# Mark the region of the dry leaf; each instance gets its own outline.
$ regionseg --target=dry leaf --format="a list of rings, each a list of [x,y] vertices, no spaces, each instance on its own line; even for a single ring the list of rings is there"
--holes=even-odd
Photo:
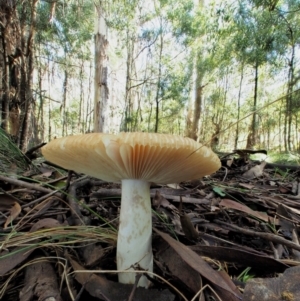
[[[178,241],[174,240],[170,235],[161,232],[154,228],[154,231],[160,235],[175,251],[179,255],[183,261],[209,281],[214,288],[215,289],[222,292],[222,295],[225,296],[227,301],[233,301],[242,300],[241,295],[238,290],[234,285],[235,289],[228,285],[228,281],[225,281],[223,277],[221,277],[217,271],[216,271],[197,254],[186,246]]]
[[[69,260],[75,273],[75,278],[80,284],[84,286],[87,292],[92,296],[98,299],[103,300],[109,300],[113,301],[122,300],[127,300],[133,289],[133,285],[114,282],[106,279],[103,275],[99,274],[97,275],[93,273],[79,272],[85,270],[79,263],[69,257]],[[166,289],[162,290],[152,289],[147,289],[139,287],[135,290],[132,301],[173,301],[175,297],[170,291]]]
[[[0,211],[4,211],[8,210],[13,206],[16,201],[16,198],[13,197],[9,195],[5,194],[0,194]]]
[[[6,229],[12,222],[16,217],[18,217],[21,212],[22,209],[20,205],[18,204],[20,203],[15,202],[13,206],[10,210],[10,217],[9,215],[4,225],[4,229]]]
[[[261,177],[263,175],[263,171],[266,164],[266,162],[264,161],[259,165],[257,165],[253,167],[249,170],[245,172],[242,176],[247,179],[252,179]]]
[[[257,218],[266,222],[269,222],[269,218],[267,214],[263,212],[261,212],[255,211],[245,205],[229,199],[223,199],[220,203],[219,205],[222,206],[233,209],[241,211],[253,216]]]
[[[194,227],[194,226],[192,223],[190,217],[186,214],[184,213],[180,215],[180,220],[182,229],[186,237],[191,240],[197,240],[199,236],[199,234]]]
[[[193,293],[197,293],[202,287],[201,282],[201,278],[200,274],[187,264],[177,253],[173,248],[171,248],[165,240],[161,239],[156,247],[160,250],[157,255],[157,257],[162,266],[166,267],[169,272],[175,279],[177,278],[188,287]]]
[[[62,226],[62,225],[58,220],[51,218],[45,218],[38,221],[31,227],[30,232],[34,232],[42,228],[52,228]]]
[[[249,189],[250,190],[254,188],[255,188],[255,186],[250,184],[243,183],[239,183],[239,186],[245,188]]]
[[[41,261],[28,265],[25,270],[24,285],[20,293],[20,301],[43,300],[49,300],[62,301],[59,289],[57,276],[53,267],[45,258],[43,261],[41,257],[40,260]]]

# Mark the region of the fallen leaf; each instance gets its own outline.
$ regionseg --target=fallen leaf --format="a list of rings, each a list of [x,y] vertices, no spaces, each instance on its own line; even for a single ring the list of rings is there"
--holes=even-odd
[[[174,211],[178,211],[176,207],[173,205],[163,196],[161,194],[158,190],[156,190],[155,195],[153,199],[153,206],[159,208],[161,206],[165,208],[167,208]]]
[[[242,300],[241,295],[236,287],[234,286],[237,289],[233,290],[228,284],[218,273],[197,254],[186,246],[178,241],[177,241],[170,236],[154,228],[154,231],[162,237],[170,246],[170,247],[174,249],[181,258],[183,260],[192,268],[200,274],[209,281],[214,288],[222,292],[222,297],[226,296],[226,301],[233,301]]]
[[[243,266],[247,267],[251,267],[255,271],[257,271],[261,274],[268,273],[266,274],[275,273],[281,273],[285,271],[289,266],[280,261],[276,260],[273,258],[260,253],[251,252],[251,251],[244,250],[235,246],[230,247],[216,246],[210,246],[197,245],[193,246],[188,247],[201,256],[205,256],[215,260],[232,263]]]
[[[5,223],[3,228],[5,229],[12,223],[14,219],[18,217],[22,210],[22,209],[18,202],[15,202],[13,206],[10,210],[10,214],[7,219]]]
[[[201,288],[201,277],[199,273],[188,265],[168,243],[164,239],[160,239],[156,246],[157,250],[161,250],[157,253],[157,257],[162,266],[167,268],[167,269],[172,276],[177,278],[189,288],[193,293],[197,293]]]
[[[239,186],[245,188],[249,189],[250,190],[254,188],[255,188],[255,186],[251,184],[243,183],[239,183]]]
[[[45,218],[38,221],[31,227],[30,232],[34,232],[42,228],[52,228],[62,226],[56,219],[50,218]]]
[[[84,286],[87,292],[92,296],[101,300],[109,300],[113,301],[122,300],[127,300],[131,293],[134,285],[119,283],[108,280],[103,276],[101,274],[97,275],[91,272],[92,273],[81,272],[83,271],[88,271],[82,267],[79,263],[72,259],[68,256],[73,269],[75,273],[75,278],[80,284]],[[132,301],[173,301],[175,297],[169,290],[165,290],[147,289],[139,287],[135,290]]]
[[[257,165],[253,167],[249,170],[245,172],[242,176],[247,179],[252,179],[261,177],[263,175],[263,171],[266,164],[266,162],[264,161],[259,165]]]
[[[190,217],[186,214],[184,213],[180,215],[180,220],[182,229],[186,237],[191,240],[197,240],[199,236],[199,234],[194,227],[194,226],[192,223]]]
[[[13,197],[9,195],[5,194],[0,194],[0,211],[3,211],[8,210],[13,206],[16,201],[16,198]]]
[[[20,301],[27,301],[36,300],[35,296],[38,297],[38,300],[49,300],[62,301],[59,290],[57,276],[52,265],[46,259],[38,258],[41,260],[31,264],[26,267],[25,272],[25,280],[24,285],[20,293]]]
[[[269,222],[269,218],[267,214],[263,212],[261,212],[255,211],[245,205],[229,199],[222,199],[219,205],[225,207],[237,210],[243,212],[244,212],[257,218],[266,222]]]

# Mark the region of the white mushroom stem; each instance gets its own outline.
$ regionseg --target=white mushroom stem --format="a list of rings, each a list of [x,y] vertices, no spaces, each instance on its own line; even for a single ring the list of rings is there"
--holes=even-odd
[[[117,246],[117,266],[118,270],[134,270],[130,267],[137,264],[143,270],[153,271],[152,238],[152,219],[150,195],[150,183],[146,181],[133,179],[129,179],[125,180],[122,180],[122,193],[120,219]],[[119,282],[124,283],[131,284],[135,283],[136,273],[122,273],[119,274]],[[138,286],[148,287],[150,281],[143,275],[139,281]]]

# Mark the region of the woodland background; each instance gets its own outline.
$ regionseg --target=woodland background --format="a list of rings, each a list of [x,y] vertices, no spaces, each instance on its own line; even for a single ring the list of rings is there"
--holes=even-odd
[[[237,148],[263,148],[279,151],[300,151],[300,52],[300,0],[236,0],[232,1],[150,0],[0,0],[0,94],[1,126],[14,140],[23,151],[36,144],[61,136],[97,131],[108,132],[131,131],[143,131],[181,134],[209,144],[215,149],[225,151]]]

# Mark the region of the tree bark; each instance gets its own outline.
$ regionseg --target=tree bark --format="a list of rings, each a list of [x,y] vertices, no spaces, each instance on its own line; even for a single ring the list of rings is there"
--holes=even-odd
[[[155,113],[155,127],[154,132],[156,133],[158,132],[159,122],[159,109],[160,101],[159,96],[160,98],[161,83],[162,65],[162,61],[163,43],[163,39],[162,32],[160,34],[160,45],[159,56],[158,61],[159,59],[158,66],[158,74],[157,87],[155,100],[156,104]],[[162,31],[162,20],[160,20],[161,22],[160,21],[161,31]]]
[[[258,72],[259,66],[257,62],[254,69],[255,72],[254,85],[253,110],[253,112],[251,126],[250,131],[247,138],[247,143],[246,147],[247,149],[251,149],[257,144],[258,140],[258,131],[257,133],[258,128],[257,112],[257,102],[258,82]]]
[[[20,46],[21,48],[20,39],[20,31],[17,11],[16,8],[16,1],[0,1],[0,20],[1,40],[0,53],[2,54],[0,59],[1,69],[1,118],[1,126],[4,130],[12,135],[10,131],[9,122],[10,113],[9,111],[11,102],[17,98],[19,87],[19,79],[16,75],[19,70]],[[13,132],[15,132],[14,128]]]
[[[196,95],[194,105],[194,110],[192,126],[192,139],[197,140],[198,138],[198,130],[199,132],[200,124],[199,126],[202,110],[202,95],[204,86],[202,84],[202,79],[198,73],[196,85]]]
[[[240,121],[239,123],[240,118],[241,100],[241,96],[242,86],[244,74],[244,66],[242,65],[240,81],[239,88],[238,98],[237,103],[237,118],[236,131],[235,140],[234,149],[237,149],[238,147],[239,129]]]
[[[23,114],[19,144],[21,150],[25,152],[28,146],[29,140],[31,136],[32,129],[31,125],[32,117],[32,111],[33,101],[32,89],[34,64],[34,41],[36,29],[36,12],[38,0],[32,0],[31,7],[31,24],[27,36],[24,31],[22,37],[27,37],[27,40],[21,44],[26,45],[26,50],[22,53],[26,54],[21,58],[24,59],[24,67],[21,72],[23,76],[21,83],[21,94],[22,100],[21,105],[21,109],[24,113]],[[25,30],[26,26],[24,21],[21,27]]]
[[[63,98],[62,103],[60,109],[61,113],[62,127],[62,135],[63,137],[68,134],[68,115],[67,106],[68,108],[67,101],[68,82],[69,75],[67,69],[65,69],[64,73],[63,92]]]
[[[293,109],[292,105],[293,99],[294,94],[293,96],[294,76],[294,68],[295,50],[295,46],[293,43],[292,48],[291,57],[289,61],[288,83],[286,101],[286,111],[285,118],[284,135],[285,147],[285,151],[291,151],[293,147],[292,138],[292,123],[293,115],[292,113]]]
[[[107,29],[106,22],[104,18],[104,12],[100,4],[96,4],[96,15],[97,19],[95,31],[95,63],[94,96],[94,132],[108,132],[108,97],[109,93],[108,84],[108,72],[107,63],[108,59],[107,52],[108,41],[106,37],[107,37]]]
[[[125,97],[125,106],[124,119],[123,123],[122,128],[125,132],[131,131],[132,129],[132,120],[133,102],[132,98],[131,77],[133,60],[134,46],[134,42],[132,38],[131,38],[129,34],[129,30],[127,28],[127,43],[126,41],[127,49],[126,70],[126,76]]]
[[[191,96],[192,98],[188,105],[188,109],[186,121],[186,136],[195,140],[198,140],[198,135],[200,132],[201,124],[200,126],[200,121],[202,113],[202,98],[203,90],[204,86],[202,82],[204,77],[203,75],[205,71],[204,70],[200,70],[199,66],[201,63],[199,58],[200,56],[199,50],[194,54],[195,56],[193,62],[192,91]],[[195,7],[199,8],[203,8],[204,4],[204,0],[198,0],[198,3],[195,3]],[[199,39],[199,45],[201,42]],[[193,100],[193,105],[192,103]]]

